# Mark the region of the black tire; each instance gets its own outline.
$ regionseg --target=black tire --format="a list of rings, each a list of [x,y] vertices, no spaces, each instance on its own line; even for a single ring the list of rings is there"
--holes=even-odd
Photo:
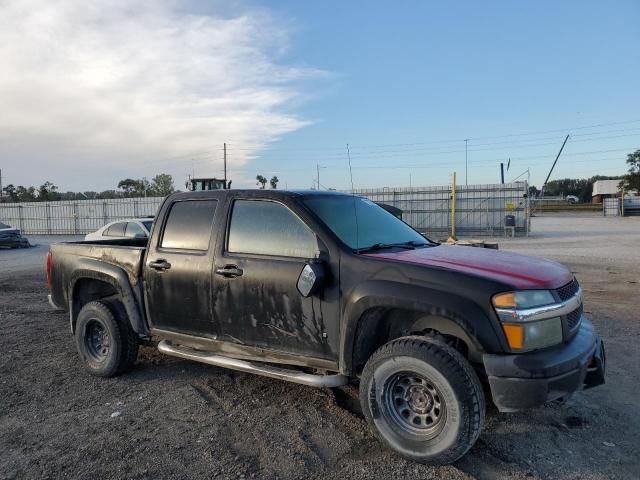
[[[365,417],[382,442],[403,456],[421,463],[436,464],[449,464],[463,456],[475,443],[484,425],[485,400],[481,383],[468,361],[455,349],[438,340],[415,336],[410,336],[394,340],[380,347],[369,359],[362,374],[360,384],[360,400]]]
[[[88,372],[95,376],[106,377],[117,376],[130,368],[137,358],[139,342],[126,317],[118,306],[107,302],[94,301],[86,304],[78,314],[75,331],[76,346]]]

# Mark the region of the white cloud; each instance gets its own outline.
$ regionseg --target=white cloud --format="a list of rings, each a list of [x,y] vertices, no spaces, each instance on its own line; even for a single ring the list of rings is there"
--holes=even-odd
[[[318,70],[290,67],[276,62],[288,46],[288,32],[264,11],[245,11],[231,15],[190,13],[171,1],[111,1],[107,2],[7,0],[0,2],[0,160],[7,183],[34,183],[50,178],[68,188],[107,188],[113,181],[143,171],[190,171],[189,156],[198,151],[198,173],[219,173],[221,143],[264,145],[284,134],[304,126],[305,122],[287,111],[300,97],[302,82],[325,75]],[[234,167],[242,166],[257,150],[235,150]],[[106,176],[98,186],[94,174]],[[157,160],[180,157],[175,162]]]

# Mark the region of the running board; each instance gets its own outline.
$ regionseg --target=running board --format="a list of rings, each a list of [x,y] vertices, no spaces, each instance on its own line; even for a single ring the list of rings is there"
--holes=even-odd
[[[158,345],[158,350],[168,355],[216,366],[260,375],[310,386],[331,388],[341,386],[348,383],[348,377],[339,374],[329,375],[318,375],[306,373],[298,370],[284,368],[262,363],[248,361],[219,355],[173,344],[167,340],[162,340]]]

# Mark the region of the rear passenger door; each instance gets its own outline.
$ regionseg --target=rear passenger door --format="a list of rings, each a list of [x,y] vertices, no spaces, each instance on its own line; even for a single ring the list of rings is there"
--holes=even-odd
[[[216,256],[214,304],[216,316],[220,319],[223,338],[232,342],[295,354],[302,354],[319,358],[328,358],[329,354],[325,340],[326,336],[321,301],[317,296],[303,297],[297,290],[297,279],[308,260],[317,258],[319,251],[318,239],[314,232],[287,206],[277,201],[262,199],[236,198],[230,205],[231,212],[228,221],[226,241]]]
[[[211,314],[211,271],[213,262],[212,229],[217,203],[214,199],[179,200],[170,205],[159,234],[154,236],[148,247],[144,270],[144,279],[149,322],[152,328],[197,336],[214,337],[219,333],[219,327]]]

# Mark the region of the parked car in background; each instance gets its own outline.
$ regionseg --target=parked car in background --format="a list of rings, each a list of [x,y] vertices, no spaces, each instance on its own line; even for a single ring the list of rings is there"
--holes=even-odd
[[[152,227],[153,221],[152,217],[132,219],[111,222],[95,232],[86,235],[84,240],[110,240],[132,238],[148,238]]]
[[[20,230],[12,227],[6,224],[0,222],[0,247],[11,248],[24,248],[30,246],[28,239],[22,235]]]
[[[579,198],[577,196],[571,195],[567,195],[565,198],[568,203],[573,204],[574,204],[579,202]]]

